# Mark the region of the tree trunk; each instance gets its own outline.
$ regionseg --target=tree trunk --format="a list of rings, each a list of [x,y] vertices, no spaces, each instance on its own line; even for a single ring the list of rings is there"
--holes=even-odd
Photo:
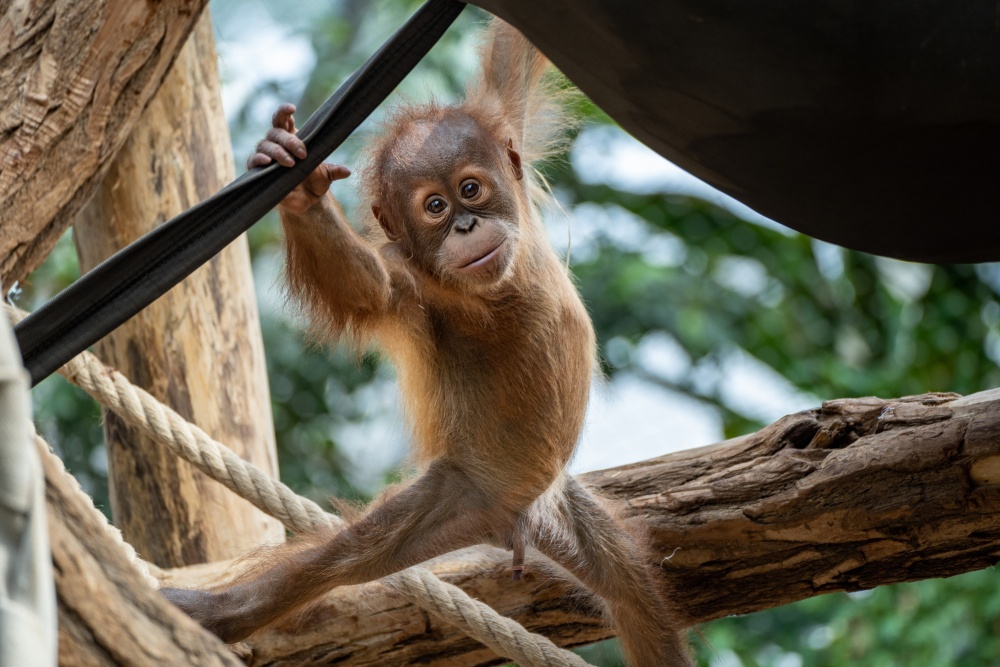
[[[246,238],[242,237],[199,270],[95,346],[99,356],[148,391],[267,472],[275,476],[277,467],[266,370]],[[221,105],[220,88],[210,19],[207,10],[93,198],[78,218],[74,234],[82,269],[87,270],[154,227],[217,191],[235,177],[229,135]],[[111,504],[116,524],[145,558],[162,566],[177,566],[234,557],[258,543],[282,540],[283,528],[274,521],[124,424],[115,414],[105,411],[105,436],[108,450]]]
[[[8,287],[38,266],[90,196],[164,76],[207,0],[162,0],[158,2],[136,2],[132,0],[8,0],[0,3],[0,276]]]
[[[648,524],[662,570],[690,624],[766,609],[827,592],[866,589],[885,584],[958,574],[994,565],[1000,555],[1000,389],[956,400],[956,395],[933,394],[888,401],[872,398],[829,401],[819,409],[791,415],[750,436],[581,477],[592,488],[625,502],[627,511]],[[380,583],[334,590],[311,609],[254,637],[251,664],[286,667],[325,664],[377,666],[428,664],[451,667],[502,663],[488,650],[396,596]],[[582,603],[572,585],[546,573],[543,561],[530,553],[523,582],[510,581],[510,553],[491,548],[456,553],[430,565],[432,570],[503,613],[564,646],[584,644],[610,636],[595,608]],[[218,563],[168,572],[167,586],[202,586],[221,577],[228,564]]]

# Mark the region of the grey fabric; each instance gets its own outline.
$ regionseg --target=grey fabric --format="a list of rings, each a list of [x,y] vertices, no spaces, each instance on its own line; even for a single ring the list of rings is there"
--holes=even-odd
[[[46,667],[57,663],[57,636],[55,595],[45,513],[44,482],[40,463],[33,439],[28,376],[21,363],[12,332],[6,317],[0,316],[0,667]]]

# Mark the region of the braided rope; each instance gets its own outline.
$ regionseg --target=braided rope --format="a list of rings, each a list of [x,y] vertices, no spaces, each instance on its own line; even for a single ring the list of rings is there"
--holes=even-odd
[[[134,385],[119,372],[105,365],[91,353],[83,352],[60,368],[59,372],[129,424],[141,430],[171,451],[297,533],[307,532],[323,527],[343,527],[343,520],[325,511],[312,501],[297,495],[283,483],[273,479],[192,424],[144,390]],[[587,667],[587,663],[574,653],[558,647],[547,638],[530,632],[515,621],[501,615],[484,603],[473,599],[458,587],[443,581],[423,567],[413,567],[385,578],[405,597],[442,620],[455,626],[501,655],[529,667]],[[5,304],[5,309],[14,324],[27,313]]]

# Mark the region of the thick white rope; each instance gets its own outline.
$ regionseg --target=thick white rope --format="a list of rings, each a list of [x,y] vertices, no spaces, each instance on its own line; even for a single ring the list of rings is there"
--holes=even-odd
[[[129,424],[141,430],[167,448],[266,513],[278,519],[293,532],[302,533],[325,527],[343,527],[344,523],[340,518],[323,510],[315,503],[296,494],[284,484],[271,478],[139,387],[132,384],[120,373],[104,364],[90,352],[83,352],[61,368],[59,372]],[[388,582],[417,605],[459,628],[497,653],[528,667],[586,667],[588,663],[572,652],[559,648],[547,638],[530,632],[514,621],[499,614],[487,605],[471,598],[458,587],[441,580],[424,568],[413,567],[388,577]],[[5,303],[9,316],[14,324],[27,314]]]

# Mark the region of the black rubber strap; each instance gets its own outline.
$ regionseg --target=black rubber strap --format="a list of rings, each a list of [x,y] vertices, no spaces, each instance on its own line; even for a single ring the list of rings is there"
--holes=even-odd
[[[465,6],[454,0],[430,0],[305,122],[298,134],[308,147],[308,157],[287,168],[274,164],[248,172],[206,200],[170,220],[113,255],[18,324],[14,330],[33,386],[144,308],[222,250],[274,207],[328,156],[375,110],[436,42]]]

